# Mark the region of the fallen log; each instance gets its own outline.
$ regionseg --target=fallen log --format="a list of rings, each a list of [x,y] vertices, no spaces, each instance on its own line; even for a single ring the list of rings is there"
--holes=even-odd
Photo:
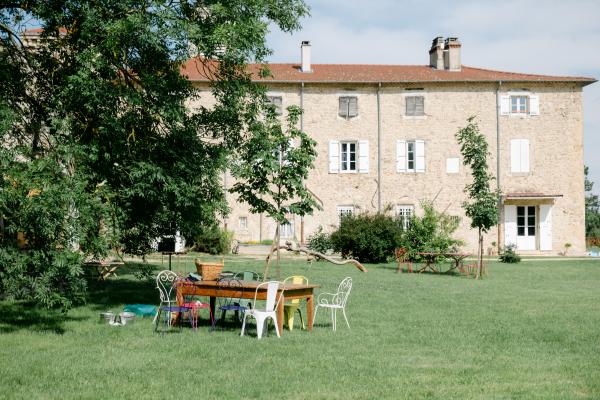
[[[322,259],[334,264],[338,265],[351,264],[355,265],[360,271],[365,272],[369,272],[359,261],[352,259],[340,260],[336,260],[324,254],[309,249],[305,247],[299,247],[295,248],[291,242],[286,242],[286,246],[274,246],[271,248],[271,252],[267,255],[266,262],[268,266],[271,257],[278,249],[285,250],[295,252],[301,252],[314,257],[318,259]]]

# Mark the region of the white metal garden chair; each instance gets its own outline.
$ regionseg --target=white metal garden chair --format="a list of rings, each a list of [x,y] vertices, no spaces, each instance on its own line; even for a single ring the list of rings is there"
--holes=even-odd
[[[341,309],[348,328],[351,329],[345,312],[345,308],[349,294],[352,288],[352,278],[347,276],[340,284],[336,293],[322,293],[318,296],[313,319],[313,325],[316,317],[319,307],[327,308],[331,309],[333,331],[336,331],[337,321],[337,310]]]
[[[281,337],[279,329],[276,310],[283,296],[283,289],[277,299],[277,296],[279,286],[279,282],[275,281],[270,281],[268,282],[263,282],[257,286],[252,307],[252,308],[244,310],[244,316],[241,331],[241,336],[244,336],[246,321],[248,317],[252,317],[256,320],[257,338],[261,339],[264,327],[269,317],[273,320],[275,326],[277,337]],[[264,308],[257,308],[257,294],[266,286],[267,288],[267,298]]]
[[[162,333],[168,328],[170,328],[172,320],[171,313],[182,313],[192,311],[189,307],[178,306],[176,296],[177,284],[179,277],[175,272],[168,270],[163,270],[157,275],[156,282],[160,297],[160,303],[157,314],[155,316],[153,321],[155,325],[155,331],[157,331],[160,323],[161,314],[165,313],[164,320],[164,327]],[[181,327],[181,319],[180,321],[180,329]]]

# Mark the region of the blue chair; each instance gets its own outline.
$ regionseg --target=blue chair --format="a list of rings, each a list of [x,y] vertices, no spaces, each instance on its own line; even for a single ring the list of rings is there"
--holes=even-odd
[[[213,323],[213,330],[215,329],[218,321],[224,324],[227,311],[233,311],[236,316],[236,320],[240,321],[243,314],[247,308],[242,301],[244,290],[244,288],[240,280],[236,279],[227,278],[225,279],[221,279],[217,281],[216,296],[217,294],[217,306],[214,314]],[[221,313],[220,319],[216,317]]]

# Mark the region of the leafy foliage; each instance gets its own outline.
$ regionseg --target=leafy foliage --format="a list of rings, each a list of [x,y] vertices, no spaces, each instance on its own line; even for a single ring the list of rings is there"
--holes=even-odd
[[[424,200],[421,204],[423,211],[423,216],[412,216],[408,228],[404,233],[400,245],[408,251],[408,257],[413,261],[421,260],[417,253],[422,252],[433,252],[442,253],[452,251],[462,244],[461,240],[454,239],[452,235],[458,227],[459,219],[437,211],[431,202]]]
[[[319,226],[316,232],[315,232],[307,238],[307,247],[311,250],[319,252],[325,254],[334,248],[330,236],[328,233],[324,232],[322,226]]]
[[[287,223],[287,214],[302,215],[310,214],[318,205],[316,201],[305,185],[305,181],[317,155],[315,141],[297,127],[302,110],[295,105],[287,108],[287,130],[283,129],[272,106],[266,109],[266,122],[252,127],[252,137],[242,146],[238,148],[236,161],[231,168],[232,174],[238,179],[230,191],[238,196],[240,200],[249,204],[251,213],[266,213],[280,224]]]
[[[517,245],[511,244],[509,245],[504,247],[504,249],[500,252],[499,257],[500,262],[507,263],[518,263],[521,261],[521,257],[515,252],[516,246]]]
[[[588,179],[588,171],[589,169],[586,165],[584,169],[585,175],[585,189],[586,193],[585,198],[585,205],[586,237],[591,238],[600,238],[600,201],[598,195],[594,194],[592,191],[594,183]]]
[[[260,112],[265,90],[253,82],[245,64],[250,61],[261,63],[270,52],[265,37],[272,23],[287,33],[299,27],[298,20],[309,11],[302,0],[229,0],[225,2],[167,2],[156,0],[107,1],[73,0],[33,0],[0,5],[0,144],[11,153],[3,154],[3,188],[11,189],[0,193],[0,216],[4,222],[3,246],[9,246],[0,269],[1,285],[30,298],[26,282],[47,283],[47,293],[63,293],[61,301],[49,298],[43,304],[68,306],[78,290],[62,290],[69,278],[80,273],[70,252],[77,252],[78,258],[101,257],[113,246],[124,252],[141,256],[150,251],[152,239],[178,231],[188,237],[200,227],[212,225],[227,209],[220,178],[230,153],[263,129]],[[193,55],[194,49],[204,55],[197,59],[197,68],[207,73],[216,103],[213,108],[188,107],[201,93],[181,72],[182,64]],[[35,48],[23,46],[18,34],[31,19],[42,25],[41,41]],[[65,282],[44,279],[52,265],[72,265]],[[24,258],[20,265],[26,265],[24,281],[10,271],[8,257]],[[16,245],[15,232],[23,232],[31,249],[22,253]],[[43,163],[44,159],[56,162],[56,170]],[[27,190],[41,190],[40,196],[29,196]],[[73,240],[79,245],[78,251],[72,250]],[[12,190],[12,180],[17,180],[17,189]],[[267,68],[259,73],[266,77]]]
[[[498,212],[499,192],[491,190],[490,183],[494,178],[488,171],[487,159],[488,153],[488,145],[485,136],[480,133],[478,125],[474,116],[467,118],[467,126],[461,129],[457,132],[456,137],[461,149],[461,153],[463,157],[463,164],[470,167],[473,181],[465,187],[465,191],[468,195],[470,200],[463,203],[463,207],[467,216],[471,219],[471,227],[478,229],[479,242],[478,261],[478,270],[477,277],[481,275],[483,251],[483,234],[498,223]]]
[[[197,251],[215,255],[218,254],[227,254],[230,252],[233,238],[233,233],[225,230],[216,225],[215,225],[199,229],[193,237],[194,249]]]
[[[353,257],[361,262],[374,263],[386,262],[388,258],[394,254],[394,248],[399,247],[402,242],[403,223],[401,219],[382,213],[371,214],[371,213],[364,212],[354,215],[343,215],[341,221],[339,228],[331,233],[330,238],[334,251],[341,253],[343,257]]]
[[[267,213],[277,224],[274,241],[279,243],[279,226],[288,222],[287,217],[291,214],[303,216],[309,214],[319,206],[311,193],[305,186],[305,182],[316,158],[316,142],[297,127],[302,110],[296,106],[287,107],[287,128],[283,128],[277,116],[273,105],[269,105],[264,94],[261,99],[266,106],[264,110],[264,124],[254,124],[250,127],[251,137],[237,149],[236,159],[231,168],[232,175],[237,179],[230,191],[238,196],[239,201],[247,203],[252,213]],[[264,276],[268,275],[270,256],[266,263]],[[280,277],[280,265],[277,261],[277,276]],[[277,248],[278,259],[279,261],[279,248]]]

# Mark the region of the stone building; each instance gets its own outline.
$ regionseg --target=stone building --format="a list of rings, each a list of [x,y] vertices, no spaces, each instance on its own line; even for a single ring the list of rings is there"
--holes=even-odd
[[[490,147],[489,166],[502,193],[500,224],[486,235],[485,244],[496,242],[499,247],[514,242],[521,253],[558,254],[570,242],[572,254],[585,252],[584,221],[583,124],[582,89],[596,79],[583,77],[551,76],[503,72],[470,67],[461,64],[461,45],[458,39],[436,37],[429,51],[429,65],[335,65],[310,63],[310,42],[301,43],[301,63],[271,64],[272,78],[264,79],[273,102],[284,111],[290,105],[300,105],[304,111],[300,126],[318,142],[318,157],[307,184],[324,208],[307,217],[289,216],[290,223],[282,228],[282,240],[295,239],[302,242],[321,225],[326,231],[337,225],[341,214],[365,211],[373,212],[390,207],[393,212],[406,216],[420,212],[420,200],[435,200],[435,208],[462,218],[456,236],[466,242],[465,250],[474,251],[477,246],[477,231],[471,228],[461,206],[466,197],[463,188],[472,180],[469,171],[463,165],[455,134],[471,115],[476,117]],[[247,207],[229,195],[232,212],[225,222],[239,240],[256,241],[273,238],[276,224],[266,216],[249,214]],[[196,60],[190,60],[182,70],[198,87],[209,90],[208,82]],[[210,102],[208,94],[200,101]]]

